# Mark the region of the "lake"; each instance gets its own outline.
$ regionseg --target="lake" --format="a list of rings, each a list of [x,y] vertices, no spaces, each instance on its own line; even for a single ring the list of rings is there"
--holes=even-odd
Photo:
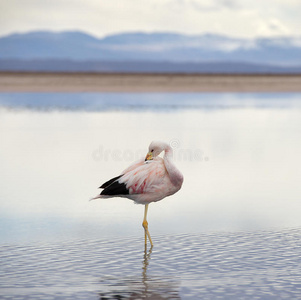
[[[301,298],[300,269],[301,197],[301,94],[156,94],[97,94],[31,93],[17,94],[1,93],[0,98],[0,161],[1,171],[0,194],[1,295],[3,299],[120,299],[124,298],[133,299],[230,299],[237,298],[280,299]],[[149,206],[148,220],[154,248],[145,250],[142,223],[144,207],[122,198],[88,201],[99,192],[97,188],[105,181],[120,174],[130,163],[146,155],[151,140],[161,140],[170,144],[174,150],[174,162],[184,175],[183,188],[176,194]]]

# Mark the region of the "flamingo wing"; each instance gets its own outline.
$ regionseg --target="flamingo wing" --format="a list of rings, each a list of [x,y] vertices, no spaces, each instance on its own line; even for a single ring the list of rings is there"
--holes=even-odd
[[[103,191],[102,191],[100,195],[109,196],[126,195],[130,194],[129,193],[129,190],[127,189],[125,184],[124,183],[120,183],[117,179],[116,181],[114,181],[109,185],[105,187]],[[112,180],[115,179],[114,177]],[[119,175],[118,178],[120,177]]]
[[[102,188],[103,190],[100,194],[100,196],[109,196],[127,195],[129,194],[129,190],[126,185],[126,184],[122,182],[121,183],[119,179],[128,173],[142,165],[143,165],[144,161],[144,159],[140,159],[132,164],[127,169],[122,172],[122,175],[120,175],[109,180],[100,186],[99,188]]]
[[[140,160],[132,165],[122,172],[122,175],[113,178],[103,184],[100,188],[104,188],[100,195],[105,197],[106,196],[110,197],[115,196],[122,196],[132,198],[131,195],[135,195],[135,201],[140,194],[149,194],[154,193],[162,188],[162,184],[164,184],[164,179],[167,172],[166,171],[164,163],[161,158],[157,157],[153,161],[147,162]]]
[[[120,178],[122,175],[120,175],[118,176],[113,178],[103,184],[98,188],[100,188],[104,189],[108,187]]]
[[[119,180],[120,183],[124,183],[129,191],[129,195],[136,194],[142,194],[151,193],[155,191],[162,183],[162,181],[166,174],[167,173],[165,167],[163,160],[158,157],[151,161],[145,162],[142,164],[138,164],[133,168],[128,168],[124,174]]]

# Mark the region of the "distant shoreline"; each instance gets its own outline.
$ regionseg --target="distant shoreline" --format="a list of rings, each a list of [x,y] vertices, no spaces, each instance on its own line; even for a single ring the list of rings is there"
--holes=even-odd
[[[250,92],[254,93],[259,92],[301,92],[301,74],[197,74],[175,73],[83,73],[74,73],[26,72],[0,72],[0,92],[10,92],[14,93],[25,92],[105,92],[145,93],[160,92],[166,93],[179,92],[195,93],[200,92]]]

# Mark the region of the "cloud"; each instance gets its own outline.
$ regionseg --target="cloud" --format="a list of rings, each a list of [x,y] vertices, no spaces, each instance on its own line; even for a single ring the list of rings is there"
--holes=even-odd
[[[257,35],[285,35],[289,34],[300,35],[301,21],[300,15],[301,7],[301,0],[268,0],[264,1],[256,0],[156,0],[149,1],[145,0],[129,0],[125,1],[115,0],[106,1],[92,0],[54,0],[50,1],[32,0],[21,1],[17,0],[0,1],[0,17],[1,21],[0,36],[14,32],[23,32],[33,30],[78,30],[85,31],[99,37],[119,32],[140,31],[148,32],[159,31],[170,31],[189,34],[214,33],[243,37],[253,37]]]
[[[240,7],[239,3],[235,0],[173,0],[171,1],[170,1],[169,5],[176,5],[186,9],[192,8],[197,10],[206,12],[211,11],[216,11],[224,9],[239,9]]]
[[[283,24],[280,20],[276,19],[270,19],[270,20],[258,22],[257,29],[257,31],[258,35],[263,36],[280,36],[287,35],[291,34],[291,33],[288,27]]]

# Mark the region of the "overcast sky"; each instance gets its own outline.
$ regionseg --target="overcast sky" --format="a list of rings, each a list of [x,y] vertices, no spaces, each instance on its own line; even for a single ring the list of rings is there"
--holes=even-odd
[[[301,0],[118,0],[0,0],[0,36],[16,32],[25,32],[33,30],[52,30],[56,31],[67,30],[81,30],[99,37],[114,33],[140,31],[148,32],[159,31],[168,31],[191,34],[216,33],[240,37],[272,36],[283,35],[301,35]]]

